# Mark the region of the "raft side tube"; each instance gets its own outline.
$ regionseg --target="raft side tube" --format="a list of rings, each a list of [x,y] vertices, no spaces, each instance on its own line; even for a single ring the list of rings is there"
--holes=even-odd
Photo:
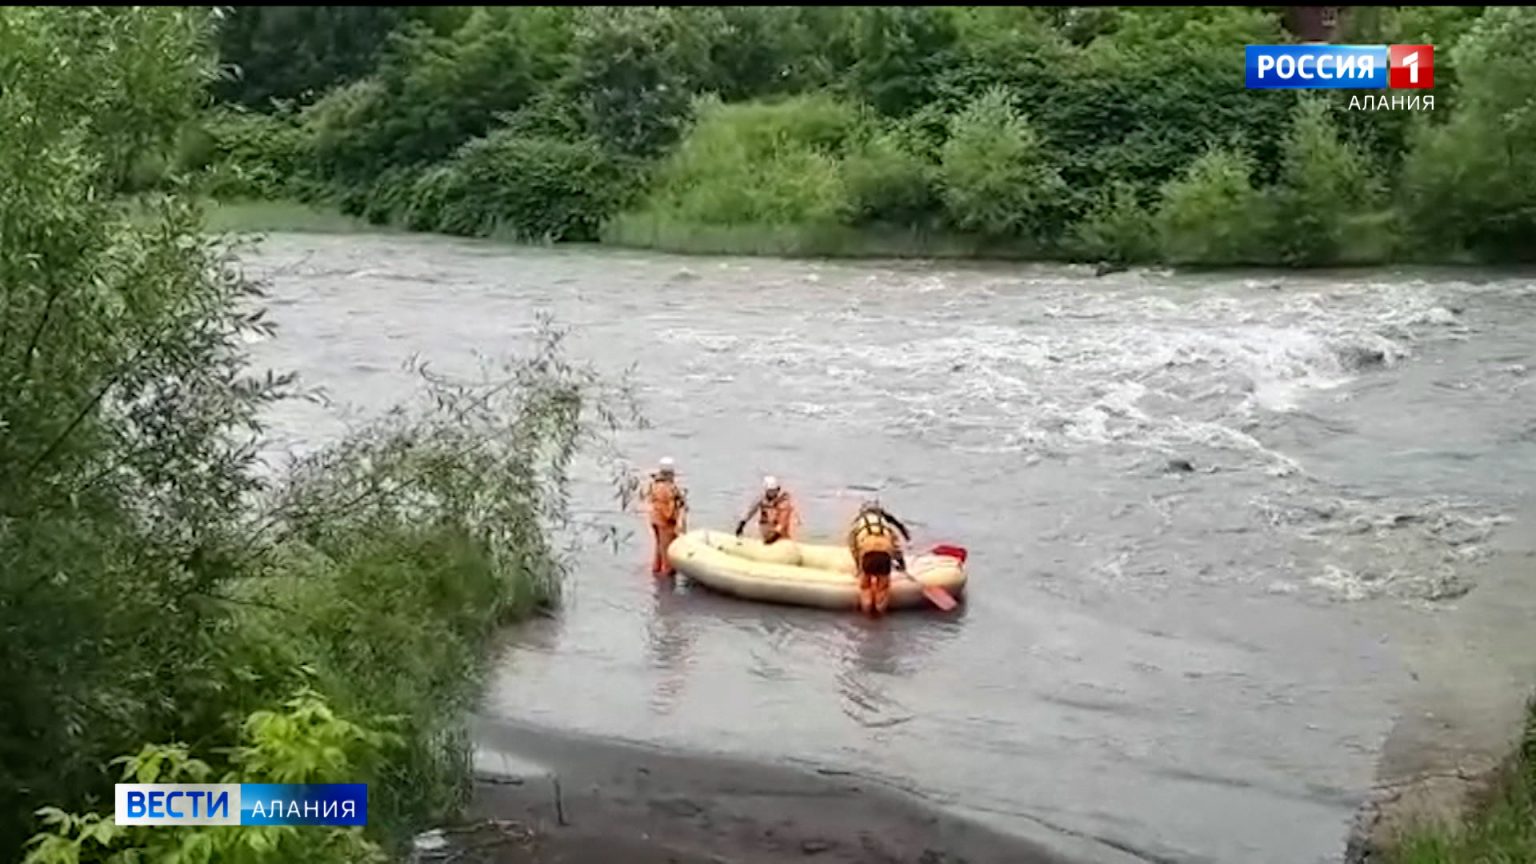
[[[771,544],[722,532],[699,529],[676,538],[666,552],[674,569],[711,589],[748,600],[840,610],[858,608],[858,593],[852,557],[846,547],[784,540]],[[922,593],[923,587],[939,587],[956,596],[962,595],[968,578],[962,564],[954,558],[932,555],[908,555],[908,575],[894,574],[891,584],[892,608],[912,608],[927,605]]]

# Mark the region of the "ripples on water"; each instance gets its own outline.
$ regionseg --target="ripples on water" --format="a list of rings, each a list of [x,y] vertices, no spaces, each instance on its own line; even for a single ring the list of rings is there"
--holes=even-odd
[[[645,578],[642,542],[585,554],[563,617],[519,632],[491,699],[492,711],[607,734],[852,768],[1017,827],[1047,825],[1180,861],[1327,861],[1338,851],[1354,792],[1365,785],[1401,672],[1377,610],[1405,602],[1432,608],[1466,594],[1494,553],[1499,528],[1536,482],[1536,408],[1527,397],[1536,294],[1523,279],[1489,278],[1476,284],[1424,275],[1178,276],[1149,271],[1094,279],[1073,268],[842,264],[674,258],[585,250],[518,250],[434,238],[274,237],[250,263],[271,278],[278,339],[254,346],[259,362],[296,370],[366,416],[409,394],[399,363],[417,352],[444,369],[469,368],[471,352],[511,351],[543,310],[575,328],[571,347],[615,372],[635,362],[653,429],[624,440],[636,461],[676,455],[701,524],[730,525],[763,472],[782,476],[801,499],[808,527],[827,535],[846,517],[856,490],[874,488],[928,540],[960,541],[972,550],[974,593],[963,617],[902,616],[878,626],[840,616],[743,604]],[[311,448],[344,428],[335,411],[290,404],[273,415],[278,448]],[[580,506],[615,517],[596,476],[582,479]]]

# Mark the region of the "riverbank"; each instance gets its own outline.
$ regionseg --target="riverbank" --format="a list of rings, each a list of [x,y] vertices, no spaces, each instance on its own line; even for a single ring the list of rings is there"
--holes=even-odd
[[[841,226],[736,225],[704,226],[673,221],[647,214],[625,214],[611,221],[602,234],[604,245],[677,254],[847,258],[913,258],[1036,261],[1040,251],[1023,244],[1002,244],[960,234],[892,227],[882,229]]]
[[[766,864],[811,860],[831,864],[877,862],[924,864],[1144,864],[1145,860],[1083,837],[1024,838],[997,832],[853,772],[766,765],[705,755],[688,755],[530,726],[483,719],[476,721],[475,794],[466,828],[450,832],[447,843],[419,842],[415,860],[421,864],[448,860],[486,864],[652,864]]]
[[[1384,859],[1392,864],[1477,864],[1490,861],[1536,862],[1536,701],[1528,709],[1524,735],[1515,752],[1495,770],[1478,779],[1474,806],[1464,819],[1449,825],[1417,826],[1400,839],[1397,848]]]
[[[769,226],[765,225],[697,226],[640,215],[619,216],[606,227],[598,244],[608,248],[650,251],[687,256],[726,256],[888,260],[900,259],[994,261],[1090,266],[1099,274],[1126,270],[1130,265],[1087,258],[1054,257],[1028,245],[999,243],[961,234],[896,227],[854,228],[843,226]],[[374,224],[327,205],[293,200],[209,200],[205,202],[205,222],[210,231],[235,234],[286,233],[396,233],[452,236],[433,231],[418,231],[397,224]],[[1342,271],[1391,265],[1364,262],[1356,264],[1282,268],[1271,263],[1219,268],[1185,265],[1177,269],[1203,272],[1216,269],[1292,272]],[[1402,264],[1433,269],[1484,266],[1465,254],[1454,260],[1428,264]],[[526,245],[508,233],[494,233],[482,238]],[[1169,267],[1156,261],[1136,266]]]
[[[1346,857],[1348,864],[1472,864],[1484,861],[1536,861],[1536,702],[1536,630],[1527,623],[1536,618],[1536,592],[1530,588],[1530,564],[1536,560],[1536,544],[1519,537],[1506,537],[1500,551],[1504,565],[1485,575],[1482,584],[1441,617],[1424,620],[1406,659],[1417,683],[1383,745],[1374,790],[1362,809],[1349,841]]]
[[[857,229],[840,226],[799,227],[793,226],[692,226],[639,217],[616,219],[604,233],[601,244],[612,248],[649,250],[682,255],[735,255],[764,257],[813,258],[1035,260],[1034,249],[985,242],[977,238],[941,232],[925,232],[899,228]],[[404,232],[434,234],[439,232],[412,232],[401,225],[375,225],[331,207],[292,200],[213,200],[206,203],[206,222],[210,230],[235,234],[280,232],[301,233]],[[488,239],[515,242],[510,236],[493,233]]]

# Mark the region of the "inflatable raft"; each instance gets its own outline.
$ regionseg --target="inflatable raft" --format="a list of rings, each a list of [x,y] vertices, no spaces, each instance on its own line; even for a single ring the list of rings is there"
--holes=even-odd
[[[783,540],[767,546],[758,540],[717,531],[695,530],[676,538],[666,552],[674,569],[714,590],[749,600],[836,609],[858,609],[858,594],[853,559],[846,547]],[[909,550],[906,558],[907,574],[894,573],[891,582],[891,608],[909,608],[924,605],[923,587],[939,587],[958,597],[964,590],[967,579],[962,560],[944,555],[916,554]]]

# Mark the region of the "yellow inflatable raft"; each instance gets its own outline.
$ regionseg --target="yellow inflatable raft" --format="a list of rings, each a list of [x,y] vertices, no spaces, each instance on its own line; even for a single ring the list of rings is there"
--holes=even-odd
[[[667,549],[668,558],[676,570],[714,590],[749,600],[837,609],[858,609],[858,592],[852,557],[846,547],[782,540],[770,545],[724,532],[695,530],[676,538]],[[908,574],[894,573],[891,582],[891,607],[906,608],[924,605],[923,587],[941,587],[957,597],[963,592],[967,579],[962,562],[954,557],[909,553],[906,559]]]

